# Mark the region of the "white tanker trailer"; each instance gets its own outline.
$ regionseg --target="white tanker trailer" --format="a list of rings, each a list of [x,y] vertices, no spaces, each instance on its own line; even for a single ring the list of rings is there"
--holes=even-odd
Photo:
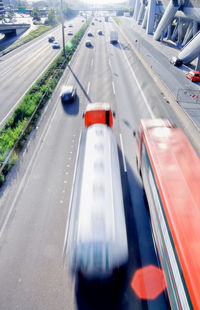
[[[111,109],[109,104],[96,103],[87,105],[85,116],[85,127],[82,133],[80,140],[70,204],[65,239],[64,250],[71,272],[75,274],[79,273],[87,279],[99,279],[111,277],[114,272],[122,267],[127,263],[128,257],[128,250],[126,229],[123,200],[117,144],[111,128],[113,121]]]

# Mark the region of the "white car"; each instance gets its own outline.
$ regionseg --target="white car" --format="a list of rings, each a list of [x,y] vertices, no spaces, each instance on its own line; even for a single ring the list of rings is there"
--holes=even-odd
[[[52,44],[52,48],[55,49],[60,49],[60,44],[56,41]]]

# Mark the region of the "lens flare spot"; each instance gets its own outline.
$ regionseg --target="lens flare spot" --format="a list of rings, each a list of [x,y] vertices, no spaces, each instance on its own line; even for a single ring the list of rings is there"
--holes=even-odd
[[[155,266],[151,265],[142,268],[136,271],[133,277],[131,282],[131,286],[134,292],[142,299],[154,299],[158,297],[165,289],[166,288],[166,284],[163,270],[162,270]]]
[[[71,49],[73,45],[72,44],[70,40],[67,44],[67,47]]]

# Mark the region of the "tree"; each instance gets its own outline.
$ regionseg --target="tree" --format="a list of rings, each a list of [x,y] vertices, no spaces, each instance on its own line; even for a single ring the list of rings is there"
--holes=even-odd
[[[47,23],[50,25],[52,25],[52,26],[56,24],[56,15],[54,9],[50,9],[48,13]]]
[[[40,21],[41,19],[40,15],[40,11],[36,8],[34,8],[33,11],[33,20],[35,20]]]

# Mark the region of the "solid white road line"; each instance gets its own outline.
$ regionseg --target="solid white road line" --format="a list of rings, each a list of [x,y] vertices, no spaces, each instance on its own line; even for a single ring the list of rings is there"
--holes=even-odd
[[[114,95],[115,95],[115,88],[113,80],[112,82],[112,86]]]
[[[87,90],[87,94],[89,94],[90,85],[90,81],[88,84]]]
[[[155,116],[152,111],[145,96],[143,91],[141,87],[133,70],[123,49],[121,46],[121,44],[119,43],[121,50],[129,67],[132,75],[136,82],[137,86],[138,87],[140,91],[146,106],[147,106],[147,108],[150,114],[151,118],[155,118]]]

